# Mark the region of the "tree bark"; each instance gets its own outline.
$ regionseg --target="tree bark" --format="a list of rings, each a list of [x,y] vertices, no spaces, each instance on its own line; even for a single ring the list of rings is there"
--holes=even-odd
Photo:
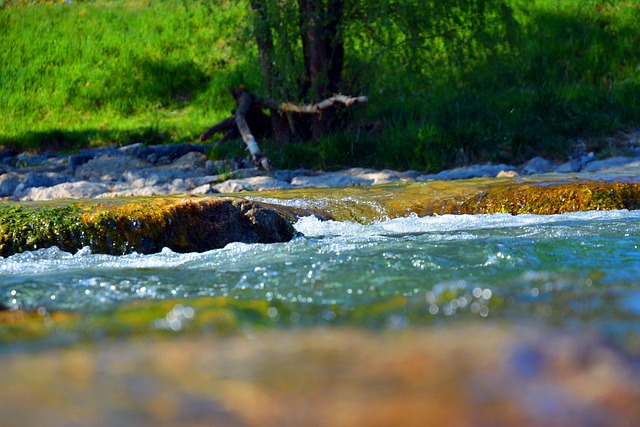
[[[252,9],[256,15],[256,31],[255,35],[261,72],[268,96],[272,98],[275,96],[275,84],[279,79],[279,75],[275,69],[273,60],[274,56],[274,48],[273,37],[264,0],[251,0],[251,5]],[[286,117],[271,113],[271,123],[274,138],[277,142],[282,144],[290,140],[291,134]]]

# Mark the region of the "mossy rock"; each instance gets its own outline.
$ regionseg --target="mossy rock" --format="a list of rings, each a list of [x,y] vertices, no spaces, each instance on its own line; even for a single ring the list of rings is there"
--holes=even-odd
[[[122,254],[134,252],[143,253],[155,253],[166,247],[178,252],[204,251],[222,247],[231,242],[258,243],[271,243],[291,240],[295,232],[290,222],[273,210],[251,201],[229,198],[200,199],[190,198],[167,197],[163,198],[137,198],[102,201],[89,200],[69,202],[43,202],[0,205],[0,255],[6,256],[19,252],[54,246],[66,251],[74,252],[88,245],[95,253]]]

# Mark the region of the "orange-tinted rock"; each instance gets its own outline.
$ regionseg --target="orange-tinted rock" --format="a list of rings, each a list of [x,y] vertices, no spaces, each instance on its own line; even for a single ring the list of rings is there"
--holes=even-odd
[[[164,246],[179,252],[204,251],[222,247],[231,242],[256,243],[271,243],[291,240],[295,232],[290,222],[275,211],[258,203],[240,199],[224,198],[203,199],[171,197],[163,198],[96,200],[10,204],[0,205],[0,255],[7,256],[17,252],[55,246],[66,251],[74,252],[87,245],[96,253],[121,254],[133,252],[146,253],[159,252]]]
[[[236,426],[465,426],[486,425],[509,426],[536,425],[570,426],[585,425],[633,425],[640,416],[640,383],[629,362],[595,340],[581,336],[557,335],[550,331],[491,324],[473,325],[463,323],[455,327],[373,333],[356,329],[318,329],[258,331],[246,336],[219,338],[208,336],[120,342],[5,355],[0,360],[4,386],[0,390],[0,424],[13,426],[122,425],[152,426],[165,425],[196,426],[213,425]]]

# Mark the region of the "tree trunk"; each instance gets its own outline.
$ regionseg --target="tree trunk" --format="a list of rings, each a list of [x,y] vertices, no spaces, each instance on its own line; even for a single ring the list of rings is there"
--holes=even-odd
[[[328,0],[326,10],[322,0],[298,0],[300,24],[303,51],[309,90],[308,97],[317,102],[328,97],[338,90],[342,71],[344,50],[342,40],[338,30],[342,18],[344,6],[344,0]],[[328,112],[324,117],[318,116],[313,119],[312,139],[317,140],[329,133],[332,129],[332,113]]]
[[[275,87],[280,78],[278,73],[274,65],[274,48],[273,37],[267,12],[264,0],[251,0],[251,5],[252,9],[256,15],[256,30],[255,35],[258,51],[260,68],[267,93],[269,98],[277,98],[275,91]],[[276,141],[281,144],[285,143],[291,139],[291,132],[286,118],[272,111],[271,116],[271,124],[273,131],[273,136]]]

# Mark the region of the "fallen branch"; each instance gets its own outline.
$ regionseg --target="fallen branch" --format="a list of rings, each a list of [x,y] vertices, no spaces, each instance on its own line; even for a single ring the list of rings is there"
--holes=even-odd
[[[339,103],[343,104],[348,107],[360,103],[367,102],[368,98],[366,96],[354,97],[349,97],[341,94],[337,94],[316,104],[298,105],[292,103],[286,102],[279,104],[278,110],[284,112],[294,112],[306,114],[321,114],[322,110],[332,107]]]
[[[272,114],[292,113],[305,114],[322,114],[323,110],[341,104],[347,107],[368,101],[367,96],[353,97],[337,94],[316,104],[299,105],[288,102],[279,103],[273,100],[258,98],[242,87],[230,90],[236,101],[237,107],[232,116],[216,124],[207,130],[200,136],[200,140],[204,142],[216,133],[226,132],[221,142],[241,136],[250,153],[253,164],[266,170],[271,170],[270,160],[260,150],[250,127],[259,128],[264,131],[266,114],[261,111],[265,108],[271,110]]]
[[[246,116],[254,101],[254,97],[246,90],[242,89],[242,91],[237,99],[238,107],[235,112],[235,122],[246,145],[251,155],[254,165],[261,166],[266,170],[271,170],[271,164],[269,159],[260,151],[256,141],[246,121]]]

